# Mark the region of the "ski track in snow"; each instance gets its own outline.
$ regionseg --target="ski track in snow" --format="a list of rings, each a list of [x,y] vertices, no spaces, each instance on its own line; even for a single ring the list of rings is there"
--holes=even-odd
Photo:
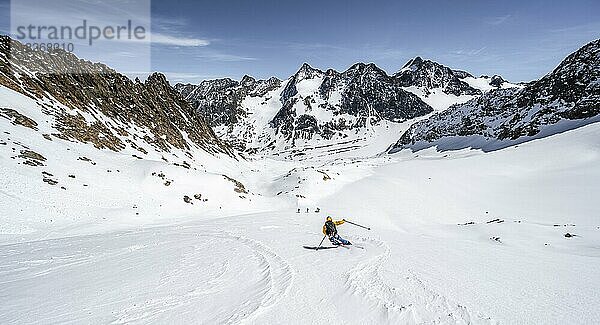
[[[283,297],[290,286],[293,278],[292,270],[286,261],[258,241],[227,232],[212,232],[202,228],[175,227],[167,229],[155,229],[109,235],[115,243],[106,248],[99,241],[103,236],[84,236],[40,241],[0,246],[0,301],[5,307],[0,307],[0,314],[8,315],[9,322],[20,323],[42,323],[64,321],[119,324],[190,320],[201,323],[236,324],[248,322]],[[118,283],[109,294],[99,301],[81,301],[75,297],[78,289],[90,293],[110,289],[103,287],[104,276],[101,271],[104,266],[111,263],[122,265],[124,274],[136,271],[160,273],[156,283],[146,274],[147,279],[138,279],[141,283],[122,282],[130,287],[121,291]],[[62,275],[74,273],[100,279],[84,290],[73,283],[75,289],[69,292],[73,300],[62,301],[60,310],[55,310],[48,316],[52,303],[43,301],[59,290],[65,290],[65,285],[57,281]],[[213,303],[217,309],[213,315],[200,313],[178,316],[178,310],[189,311],[208,303],[215,295],[230,290],[229,295],[239,289],[246,291],[239,303],[235,300],[224,308],[218,303]],[[173,254],[172,249],[178,250],[190,244],[192,248],[175,260],[178,264],[169,264],[164,269],[159,265],[153,271],[152,255]],[[211,249],[210,242],[216,242],[228,248],[218,252],[224,256],[216,262],[214,258],[209,260],[203,252]],[[146,298],[147,289],[142,289],[142,302],[135,294],[144,284],[152,286],[152,296]],[[22,301],[4,301],[3,297],[26,295]],[[37,308],[32,302],[40,299],[40,311],[30,314],[24,310]],[[245,281],[249,275],[250,283],[234,282],[238,278]],[[100,310],[100,315],[91,316],[93,309]],[[198,260],[205,260],[208,266],[198,265]],[[190,281],[189,278],[200,278],[204,281]],[[20,313],[14,313],[14,309],[20,309]],[[138,266],[145,261],[150,264]],[[193,270],[201,273],[194,276]],[[26,288],[37,288],[33,292]],[[185,288],[177,291],[178,286]]]
[[[236,314],[230,317],[227,322],[228,324],[241,322],[243,320],[250,320],[261,311],[277,303],[277,301],[283,297],[290,287],[293,277],[293,273],[289,264],[282,258],[267,247],[259,242],[249,238],[231,234],[226,235],[241,241],[255,252],[260,259],[262,268],[261,273],[263,277],[263,282],[268,284],[268,292],[265,293],[259,305],[249,313],[245,312]]]
[[[380,310],[380,322],[385,323],[422,324],[497,324],[499,323],[450,300],[431,289],[411,270],[406,270],[397,286],[391,286],[381,276],[381,269],[388,263],[391,252],[391,248],[384,242],[377,239],[365,237],[355,237],[354,240],[367,241],[384,250],[382,253],[360,263],[345,273],[346,285],[350,293],[363,297]]]

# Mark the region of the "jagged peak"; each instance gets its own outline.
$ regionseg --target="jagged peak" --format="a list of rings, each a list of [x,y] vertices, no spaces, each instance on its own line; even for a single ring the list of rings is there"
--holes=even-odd
[[[278,78],[274,76],[271,77],[265,80],[266,82],[270,83],[274,83],[281,82],[281,79]]]
[[[304,62],[301,66],[299,70],[300,71],[306,70],[304,71],[317,70],[311,66],[311,65],[306,62]]]
[[[337,70],[330,68],[326,70],[325,74],[328,76],[332,76],[340,73]]]
[[[218,78],[214,79],[204,80],[199,83],[199,86],[218,85],[238,84],[236,83],[238,82],[228,77],[224,77],[226,78]]]
[[[387,76],[387,73],[381,69],[373,63],[367,63],[359,62],[354,64],[345,71],[342,73],[346,75],[349,74],[364,74],[368,73],[373,72],[380,75],[384,75]]]
[[[325,73],[319,69],[315,68],[314,68],[307,63],[305,63],[307,62],[303,63],[299,70],[294,74],[294,76],[298,81],[304,79],[311,79],[315,77],[315,76],[322,75]]]
[[[379,69],[375,64],[371,62],[371,63],[358,62],[354,64],[347,70],[362,69]]]
[[[159,72],[154,72],[148,76],[145,83],[146,85],[153,84],[165,84],[169,85],[169,81],[167,79],[165,75]]]
[[[414,70],[412,71],[419,69],[422,65],[424,61],[420,56],[416,56],[415,58],[411,59],[402,67],[400,71],[407,70]]]
[[[253,77],[248,75],[244,75],[240,81],[240,84],[243,86],[251,85],[255,83],[256,81],[257,80]]]

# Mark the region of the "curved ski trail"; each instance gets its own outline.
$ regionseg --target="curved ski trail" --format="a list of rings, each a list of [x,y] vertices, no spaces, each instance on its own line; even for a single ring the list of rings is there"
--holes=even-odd
[[[402,280],[397,281],[398,286],[393,286],[381,277],[382,268],[389,260],[391,253],[391,249],[385,242],[371,238],[361,238],[383,249],[383,253],[358,264],[353,268],[345,273],[347,287],[350,293],[365,298],[378,312],[377,318],[379,323],[410,324],[497,324],[497,322],[488,317],[469,310],[468,308],[450,300],[429,287],[411,270],[406,270],[402,276]]]

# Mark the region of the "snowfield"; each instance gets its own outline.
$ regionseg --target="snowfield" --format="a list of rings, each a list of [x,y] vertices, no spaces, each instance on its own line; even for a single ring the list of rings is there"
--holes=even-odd
[[[0,117],[0,324],[78,323],[331,324],[600,324],[600,206],[596,201],[600,188],[600,123],[485,154],[481,150],[437,151],[432,148],[416,152],[404,150],[392,155],[381,154],[409,125],[389,124],[377,125],[375,140],[364,140],[370,135],[357,135],[353,143],[336,142],[322,147],[312,144],[301,158],[281,160],[276,156],[241,159],[213,157],[196,149],[193,160],[178,151],[164,157],[152,153],[140,160],[127,151],[117,153],[55,138],[48,140],[41,135],[52,131],[52,123],[28,99],[2,87],[0,106],[14,109],[38,122],[38,132]],[[348,224],[339,226],[340,234],[354,243],[354,247],[310,251],[301,246],[316,246],[322,238],[321,227],[327,215],[369,226],[371,231]],[[23,165],[22,150],[31,150],[47,158],[41,166]],[[179,166],[186,159],[190,168]]]

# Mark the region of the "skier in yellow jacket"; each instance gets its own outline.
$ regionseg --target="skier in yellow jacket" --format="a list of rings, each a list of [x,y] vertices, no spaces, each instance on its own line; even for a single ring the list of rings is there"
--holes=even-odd
[[[341,225],[345,223],[345,219],[334,221],[332,220],[331,216],[328,216],[322,230],[325,235],[329,238],[330,242],[334,245],[352,245],[349,241],[340,237],[337,231],[337,227],[335,226]]]

